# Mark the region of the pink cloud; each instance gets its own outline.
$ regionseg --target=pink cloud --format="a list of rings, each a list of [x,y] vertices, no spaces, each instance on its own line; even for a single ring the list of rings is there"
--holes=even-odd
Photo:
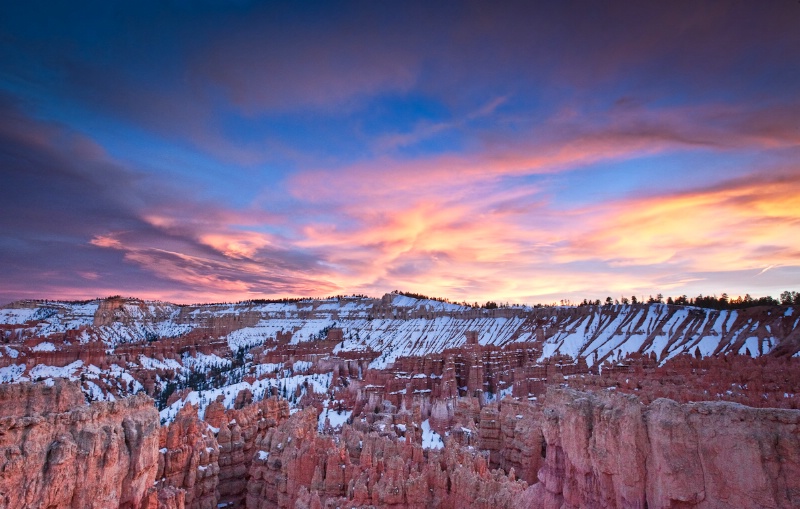
[[[622,161],[644,156],[678,150],[729,150],[786,148],[800,145],[800,134],[792,121],[800,112],[800,103],[753,110],[722,105],[649,110],[641,106],[634,106],[592,116],[572,114],[563,110],[544,123],[533,128],[523,135],[501,140],[495,137],[485,140],[483,147],[464,154],[443,154],[414,159],[400,159],[384,156],[336,169],[311,169],[292,175],[288,181],[289,193],[303,201],[349,203],[406,201],[422,189],[426,194],[453,195],[465,181],[473,186],[486,185],[500,178],[570,171],[602,161]],[[453,126],[447,124],[421,125],[418,131],[381,140],[379,144],[392,146],[420,139]]]
[[[657,265],[678,267],[690,271],[727,271],[760,269],[769,265],[800,265],[800,250],[795,239],[800,237],[800,170],[785,173],[784,178],[756,173],[747,179],[730,182],[706,189],[669,195],[627,200],[604,205],[602,209],[587,211],[585,223],[573,240],[560,250],[557,260],[561,262],[584,260],[602,260],[617,266]]]

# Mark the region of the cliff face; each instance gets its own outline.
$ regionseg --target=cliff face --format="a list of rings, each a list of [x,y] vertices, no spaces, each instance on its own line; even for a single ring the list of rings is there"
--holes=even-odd
[[[0,309],[0,507],[167,509],[373,507],[390,509],[436,507],[447,508],[704,507],[800,507],[798,411],[692,401],[723,400],[758,407],[799,408],[798,310],[786,306],[722,312],[658,305],[484,310],[389,295],[380,300],[364,299],[181,307],[127,299],[74,303],[43,303]],[[143,391],[155,397],[162,411],[157,415],[151,399],[125,396]],[[85,399],[118,401],[86,405]]]
[[[161,428],[157,481],[157,487],[164,489],[182,490],[185,507],[191,509],[210,509],[216,507],[219,496],[217,489],[219,481],[219,446],[213,432],[206,423],[198,418],[196,407],[187,404],[168,427]]]
[[[117,362],[117,357],[106,358],[104,350],[132,344],[138,345],[133,351],[121,350],[115,355],[138,354],[171,356],[192,348],[210,353],[227,345],[232,349],[265,344],[266,339],[280,341],[282,337],[293,344],[319,341],[324,330],[331,332],[329,350],[336,347],[337,353],[373,351],[381,355],[371,365],[380,368],[403,356],[425,356],[465,345],[469,333],[476,344],[510,348],[535,348],[539,360],[561,355],[584,359],[591,365],[637,353],[655,355],[659,362],[684,354],[708,356],[735,353],[759,356],[768,354],[790,356],[800,350],[800,311],[788,306],[769,306],[730,311],[719,311],[663,304],[535,308],[521,307],[487,310],[389,295],[380,300],[361,298],[290,303],[183,306],[135,299],[112,298],[79,304],[60,302],[21,302],[0,310],[0,342],[12,344],[20,356],[0,354],[0,367],[25,363],[29,370],[37,364],[64,366],[77,360],[96,365]],[[222,346],[209,346],[211,338],[224,340]],[[54,349],[38,348],[43,340],[54,345]]]
[[[253,460],[256,440],[266,431],[289,418],[289,407],[286,400],[269,399],[245,405],[238,409],[226,410],[221,403],[215,401],[206,409],[205,420],[199,419],[196,406],[189,404],[185,405],[169,425],[161,428],[158,470],[156,485],[159,491],[160,508],[214,509],[218,507],[242,507],[249,482],[248,471]]]
[[[566,389],[556,389],[548,392],[542,412],[542,429],[546,444],[546,459],[539,475],[540,482],[528,489],[524,505],[530,508],[557,508],[569,509],[583,507],[610,508],[723,508],[727,509],[761,507],[788,508],[800,505],[800,412],[791,410],[755,409],[736,404],[719,402],[680,404],[662,398],[645,407],[635,397],[601,393],[584,393]]]
[[[57,380],[51,387],[44,384],[0,385],[0,406],[3,410],[0,427],[0,506],[4,509],[39,508],[66,509],[92,508],[101,509],[113,507],[136,509],[149,505],[148,496],[155,480],[158,456],[158,415],[149,398],[135,397],[116,402],[86,405],[79,387]]]
[[[168,426],[160,428],[152,400],[139,396],[115,402],[85,404],[78,385],[61,382],[0,386],[0,405],[8,415],[0,419],[0,508],[40,508],[211,509],[218,507],[258,509],[342,507],[413,508],[626,508],[788,508],[800,506],[800,410],[755,409],[732,403],[712,402],[683,404],[660,398],[645,406],[637,397],[612,391],[584,392],[563,388],[550,388],[540,404],[506,400],[481,407],[476,398],[399,409],[387,401],[371,403],[339,431],[319,422],[317,409],[308,408],[291,416],[287,401],[272,399],[249,404],[244,396],[238,408],[226,410],[219,401],[210,404],[202,421],[193,405],[186,405]],[[433,429],[443,429],[444,447],[430,446]]]

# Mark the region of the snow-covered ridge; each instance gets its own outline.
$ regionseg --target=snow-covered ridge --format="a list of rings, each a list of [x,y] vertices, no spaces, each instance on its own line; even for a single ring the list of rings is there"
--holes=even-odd
[[[76,304],[53,302],[33,303],[27,308],[14,307],[0,309],[0,324],[4,324],[5,341],[11,346],[28,338],[40,338],[38,351],[58,350],[60,342],[48,340],[72,331],[76,342],[83,343],[101,341],[111,348],[121,344],[158,341],[167,338],[179,338],[199,328],[212,338],[226,341],[232,352],[265,344],[282,334],[295,344],[325,339],[330,329],[341,329],[341,340],[333,352],[370,350],[380,354],[371,367],[382,368],[399,357],[427,355],[463,345],[467,331],[476,331],[479,344],[502,347],[512,344],[529,344],[539,349],[540,360],[559,354],[585,358],[589,364],[634,353],[653,353],[662,361],[682,353],[709,355],[732,352],[756,356],[769,353],[785,338],[795,333],[800,321],[797,311],[790,307],[757,308],[735,311],[722,311],[660,304],[538,308],[477,309],[440,301],[416,299],[399,294],[388,294],[380,300],[360,297],[278,303],[250,303],[179,306],[161,302],[122,300],[110,304],[106,301]]]
[[[80,382],[88,400],[108,399],[144,391],[153,396],[167,421],[187,402],[197,403],[202,411],[208,403],[220,396],[229,407],[241,389],[248,388],[256,399],[278,394],[298,405],[309,394],[321,395],[330,388],[336,358],[358,359],[358,379],[368,367],[383,370],[402,357],[429,356],[456,349],[485,347],[524,350],[533,364],[559,355],[584,360],[589,366],[638,354],[652,355],[661,363],[681,354],[704,356],[733,353],[757,356],[770,354],[797,355],[800,348],[800,311],[784,306],[725,311],[659,304],[537,308],[515,307],[490,310],[390,294],[380,299],[352,298],[270,303],[246,303],[185,306],[131,299],[110,299],[86,303],[30,302],[0,310],[0,382],[8,383],[64,377]],[[325,414],[332,428],[348,418],[341,411]],[[510,388],[501,388],[494,397],[502,397]],[[439,442],[430,435],[430,448]],[[466,345],[468,337],[478,345]]]

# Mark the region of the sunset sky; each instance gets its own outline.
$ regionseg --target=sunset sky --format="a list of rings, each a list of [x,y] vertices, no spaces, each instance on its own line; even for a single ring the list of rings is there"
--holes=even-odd
[[[778,295],[783,290],[800,290],[800,4],[796,0],[688,2],[297,2],[290,4],[209,1],[129,2],[25,2],[1,2],[0,15],[0,304],[21,298],[80,299],[118,294],[180,302],[232,301],[252,298],[363,293],[375,296],[397,289],[460,300],[538,303],[636,295]]]

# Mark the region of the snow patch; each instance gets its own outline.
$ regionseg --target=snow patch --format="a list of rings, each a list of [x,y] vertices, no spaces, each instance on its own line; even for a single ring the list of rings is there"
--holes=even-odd
[[[32,351],[39,352],[51,352],[56,351],[56,347],[53,343],[49,342],[43,342],[39,344],[32,348]]]
[[[59,367],[40,364],[31,369],[29,374],[30,380],[36,380],[40,378],[67,378],[73,381],[77,380],[77,377],[73,376],[73,372],[83,366],[83,360],[78,360],[64,367]]]
[[[440,435],[431,429],[430,425],[429,420],[422,421],[422,445],[423,449],[440,449],[444,448],[444,443]]]
[[[327,419],[332,429],[339,429],[352,417],[352,411],[336,411],[325,408],[320,414],[318,420],[318,431],[321,432],[325,430],[326,419]]]

